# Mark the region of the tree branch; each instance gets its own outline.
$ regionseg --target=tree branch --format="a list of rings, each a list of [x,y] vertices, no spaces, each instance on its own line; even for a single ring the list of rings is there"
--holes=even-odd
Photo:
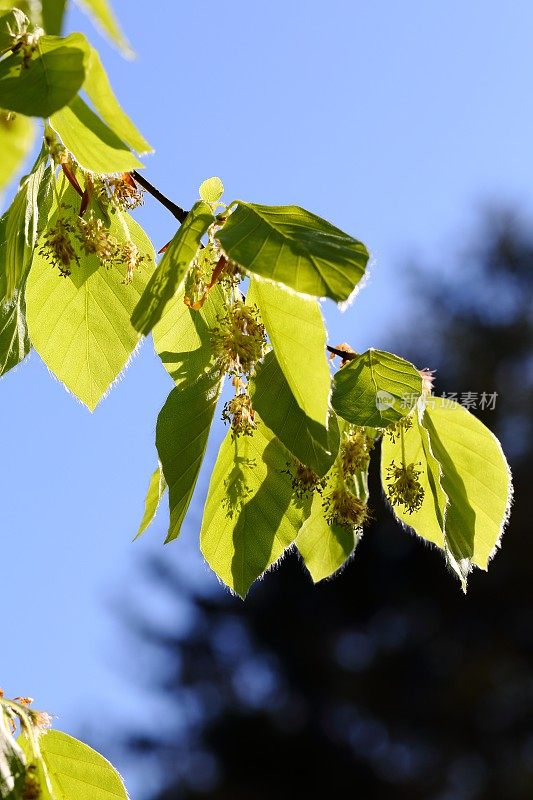
[[[188,212],[169,199],[164,195],[136,170],[131,173],[133,177],[140,185],[169,211],[181,223],[185,222]]]

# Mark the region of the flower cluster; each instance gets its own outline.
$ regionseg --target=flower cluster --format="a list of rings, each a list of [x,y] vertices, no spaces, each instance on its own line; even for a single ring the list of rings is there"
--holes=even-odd
[[[397,422],[390,425],[384,429],[384,433],[388,436],[393,444],[394,444],[401,435],[402,431],[406,431],[410,429],[413,424],[413,420],[412,415],[408,415],[403,417]]]
[[[370,458],[370,453],[374,443],[372,438],[366,435],[364,428],[358,427],[354,427],[345,431],[341,444],[341,460],[343,472],[346,476],[352,475],[359,471],[364,471],[368,469]]]
[[[399,505],[403,505],[408,513],[411,514],[422,506],[425,492],[419,481],[419,477],[422,473],[415,463],[396,465],[393,460],[391,464],[387,469],[387,490],[390,502],[394,506]]]
[[[91,210],[84,218],[79,217],[77,221],[78,231],[77,237],[83,251],[87,255],[96,255],[100,260],[104,266],[109,267],[119,259],[120,251],[120,245],[116,238],[109,233],[102,220],[96,217]]]
[[[265,328],[259,320],[257,308],[248,306],[240,299],[234,302],[224,316],[218,318],[218,325],[212,330],[212,345],[213,353],[222,371],[234,376],[249,375],[254,371],[256,364],[264,357],[266,350],[266,339]]]
[[[79,259],[75,251],[73,243],[75,231],[69,219],[59,214],[53,226],[47,229],[43,234],[41,246],[39,250],[39,254],[46,258],[53,266],[57,267],[61,275],[65,277],[71,274],[71,266],[73,262],[79,263]]]
[[[102,176],[93,184],[98,197],[105,206],[111,205],[124,211],[130,211],[138,207],[144,203],[144,197],[143,193],[129,173],[124,173],[118,176]]]
[[[231,426],[232,435],[233,439],[240,435],[252,435],[257,426],[255,419],[255,413],[253,409],[250,396],[245,392],[236,394],[234,398],[225,404],[222,413],[222,418],[225,423],[229,422]]]
[[[325,486],[326,482],[325,478],[321,478],[310,468],[297,459],[293,459],[292,462],[287,462],[287,469],[282,471],[291,476],[291,482],[294,493],[298,499],[303,499],[309,497],[315,491],[321,494]]]
[[[361,528],[369,517],[369,512],[367,504],[362,500],[354,495],[343,485],[339,485],[325,496],[322,504],[324,509],[325,517],[329,524],[335,524],[351,528]]]

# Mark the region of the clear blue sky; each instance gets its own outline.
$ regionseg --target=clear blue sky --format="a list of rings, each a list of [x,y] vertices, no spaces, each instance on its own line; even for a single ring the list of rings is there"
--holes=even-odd
[[[391,326],[407,319],[411,303],[424,304],[424,297],[408,297],[402,287],[404,259],[419,256],[454,270],[454,258],[465,242],[481,204],[508,200],[529,211],[533,208],[533,6],[530,0],[362,1],[271,0],[267,3],[152,0],[151,4],[115,1],[116,9],[139,57],[132,63],[123,61],[98,35],[79,11],[69,13],[67,28],[84,30],[101,50],[119,98],[157,150],[146,162],[146,175],[184,207],[193,202],[200,181],[217,173],[226,182],[227,196],[267,203],[299,203],[367,242],[375,261],[368,286],[343,316],[332,306],[326,309],[332,342],[348,340],[358,349],[389,344]],[[131,598],[142,560],[162,548],[164,513],[144,540],[130,543],[141,513],[147,479],[155,464],[154,431],[156,415],[172,385],[147,340],[122,380],[92,416],[53,379],[35,354],[0,382],[0,413],[4,421],[0,462],[3,616],[0,682],[9,694],[33,694],[39,706],[59,715],[58,727],[75,732],[79,717],[92,719],[98,702],[111,703],[117,718],[153,717],[156,709],[131,679],[144,668],[126,648],[112,603]],[[165,557],[190,568],[199,579],[217,586],[196,552],[200,502],[198,498],[181,540],[165,548]],[[148,199],[140,217],[156,244],[162,245],[173,233],[173,219]],[[136,595],[154,613],[165,614],[164,597]]]

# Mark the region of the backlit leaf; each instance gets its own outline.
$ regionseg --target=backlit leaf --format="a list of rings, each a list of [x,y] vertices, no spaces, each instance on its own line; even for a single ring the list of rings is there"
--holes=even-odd
[[[0,191],[8,184],[22,165],[32,147],[35,137],[35,128],[32,120],[22,115],[0,111]]]
[[[130,58],[134,55],[129,43],[121,30],[108,0],[77,0],[78,4],[87,11],[92,18],[94,22],[101,30],[121,51],[126,57]]]
[[[214,220],[212,211],[207,203],[200,201],[195,204],[173,238],[151,278],[132,315],[132,326],[142,334],[147,335],[161,318],[167,304],[174,296],[183,282],[200,246],[200,240]]]
[[[337,301],[346,301],[364,274],[369,255],[366,246],[319,217],[297,206],[265,206],[238,201],[237,206],[217,235],[227,255],[245,269],[260,276],[285,285],[301,293],[318,297],[327,296]]]
[[[154,520],[157,510],[163,495],[167,488],[167,486],[160,463],[158,465],[151,476],[146,496],[144,513],[137,533],[135,539],[139,538]]]
[[[224,185],[219,177],[212,177],[203,181],[199,189],[199,195],[202,200],[207,203],[216,203],[224,193]]]
[[[320,494],[314,494],[310,514],[304,522],[295,543],[314,582],[318,582],[331,576],[340,569],[351,556],[358,541],[358,536],[353,528],[328,523],[324,516],[323,501]]]

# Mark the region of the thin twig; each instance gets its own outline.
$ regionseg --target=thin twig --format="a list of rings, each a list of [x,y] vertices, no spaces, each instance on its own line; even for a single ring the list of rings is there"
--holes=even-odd
[[[330,346],[331,345],[326,345],[326,349],[331,353],[336,356],[340,357],[345,361],[353,360],[358,357],[358,353],[348,351]]]
[[[188,212],[169,199],[164,195],[136,170],[131,173],[136,181],[150,194],[168,210],[181,223],[185,222]]]

